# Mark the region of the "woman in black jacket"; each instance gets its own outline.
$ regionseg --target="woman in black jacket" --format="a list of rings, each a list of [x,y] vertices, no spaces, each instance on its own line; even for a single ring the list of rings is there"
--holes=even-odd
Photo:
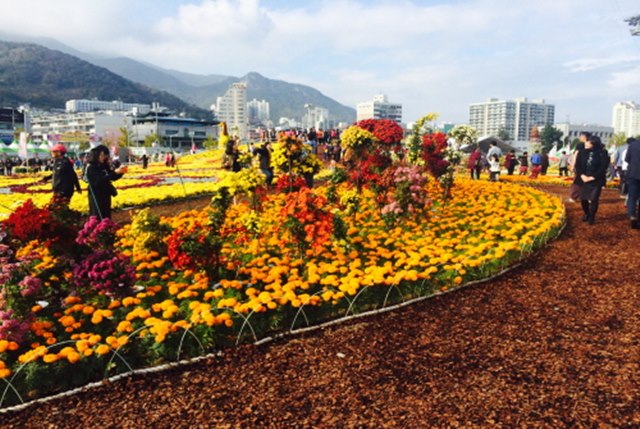
[[[127,170],[126,165],[113,170],[110,160],[108,147],[100,145],[91,149],[89,153],[88,162],[85,172],[85,178],[88,183],[89,189],[89,200],[90,216],[96,216],[100,219],[111,218],[111,197],[118,194],[111,181],[117,180],[122,177]]]
[[[598,136],[591,136],[585,143],[584,150],[579,151],[577,155],[575,166],[576,177],[574,182],[580,186],[580,197],[582,206],[584,213],[582,220],[587,222],[591,225],[594,223],[602,188],[606,182],[606,173],[609,166],[609,156]]]

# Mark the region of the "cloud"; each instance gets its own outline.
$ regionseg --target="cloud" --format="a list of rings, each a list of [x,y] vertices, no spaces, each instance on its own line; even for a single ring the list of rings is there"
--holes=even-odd
[[[639,96],[638,89],[640,89],[640,66],[633,67],[634,68],[622,71],[612,73],[610,79],[607,84],[614,89],[619,89],[636,88],[635,94],[632,93],[628,95],[632,95]]]
[[[565,63],[564,66],[568,68],[572,72],[583,72],[590,71],[614,65],[625,64],[631,62],[636,62],[640,61],[640,55],[636,56],[626,55],[619,55],[619,56],[600,58],[584,58],[570,61]]]

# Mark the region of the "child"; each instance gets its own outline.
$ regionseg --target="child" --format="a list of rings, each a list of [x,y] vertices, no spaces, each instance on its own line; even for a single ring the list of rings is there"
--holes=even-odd
[[[498,155],[492,155],[490,159],[489,158],[489,163],[490,181],[499,181],[500,167],[499,159]]]

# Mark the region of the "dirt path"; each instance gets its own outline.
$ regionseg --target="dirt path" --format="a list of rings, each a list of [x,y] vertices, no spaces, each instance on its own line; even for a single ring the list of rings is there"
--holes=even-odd
[[[548,248],[502,278],[391,312],[260,346],[245,346],[180,370],[126,380],[15,413],[0,414],[0,427],[138,427],[349,428],[511,427],[640,427],[640,231],[630,230],[622,202],[615,191],[604,191],[600,212],[594,227],[582,222],[579,204],[568,204],[568,228]]]

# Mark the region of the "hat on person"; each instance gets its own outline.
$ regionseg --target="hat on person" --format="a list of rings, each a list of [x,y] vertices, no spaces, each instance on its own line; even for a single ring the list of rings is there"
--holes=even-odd
[[[65,146],[61,144],[57,144],[50,148],[51,153],[52,152],[60,152],[61,154],[65,154],[66,152],[67,151]]]

